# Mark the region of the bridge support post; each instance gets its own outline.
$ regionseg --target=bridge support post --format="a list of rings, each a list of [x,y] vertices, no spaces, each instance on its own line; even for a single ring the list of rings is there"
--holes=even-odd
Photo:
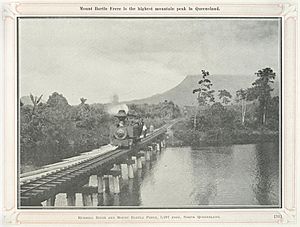
[[[97,193],[93,193],[91,196],[92,204],[92,206],[97,206],[98,204],[98,197]]]
[[[82,194],[83,200],[83,206],[92,206],[92,196],[89,194],[84,193]]]
[[[147,161],[151,161],[151,154],[149,149],[148,151],[147,149],[146,154],[145,160]]]
[[[157,151],[157,143],[154,143],[152,147],[153,147],[152,152],[152,153],[155,158]]]
[[[166,143],[164,138],[162,141],[162,145],[164,145],[161,147],[165,148],[166,147]]]
[[[103,191],[103,179],[101,175],[98,175],[97,178],[97,183],[98,191],[97,189],[98,193],[103,193],[104,189]]]
[[[113,192],[115,194],[119,194],[120,192],[120,186],[119,177],[121,173],[120,167],[118,166],[114,166],[114,168],[110,171],[112,175],[113,179],[114,191],[110,191]]]
[[[154,151],[153,150],[153,146],[151,145],[152,146],[148,146],[150,155],[150,162],[153,156]]]
[[[76,198],[75,193],[67,193],[67,205],[70,206],[75,206],[76,202]]]
[[[159,143],[159,152],[163,151],[162,150],[162,140],[160,140]]]
[[[133,162],[132,167],[133,165],[133,171],[136,172],[137,170],[137,157],[136,156],[132,156],[132,160]]]
[[[156,151],[159,152],[160,152],[161,148],[160,150],[160,143],[159,141],[156,145]]]
[[[108,175],[104,175],[103,178],[103,186],[104,192],[108,192],[109,190],[109,182]]]
[[[142,175],[142,169],[138,169],[137,172],[137,176],[139,181],[141,181]]]
[[[114,192],[115,194],[119,194],[120,192],[120,186],[119,179],[119,175],[115,175],[117,176],[114,176],[113,180],[114,178]]]
[[[151,161],[150,163],[149,161],[145,163],[146,169],[146,170],[150,170],[151,165]]]
[[[137,167],[138,169],[142,169],[142,157],[139,157],[137,160]]]
[[[142,156],[141,159],[142,165],[145,165],[146,161],[145,156]],[[144,155],[145,155],[145,154],[144,153]]]
[[[134,161],[130,158],[127,159],[128,173],[128,177],[129,179],[133,179],[134,177],[134,172],[133,167]]]
[[[128,168],[127,164],[121,164],[121,176],[123,180],[128,180]]]
[[[46,206],[54,206],[55,204],[55,198],[57,197],[53,196],[49,198],[48,198],[46,202]]]
[[[132,194],[133,190],[133,179],[129,179],[128,184],[128,190],[129,194]]]
[[[120,204],[120,198],[118,194],[116,194],[115,196],[114,194],[114,198],[113,205],[115,206],[119,206]]]
[[[89,177],[89,181],[88,185],[91,187],[97,187],[98,185],[97,186],[98,182],[97,175],[92,175]]]
[[[129,179],[133,179],[134,177],[133,165],[132,164],[128,164],[128,175]]]
[[[140,152],[137,153],[137,169],[142,169],[143,165],[142,159],[144,155],[144,153],[140,151]]]
[[[112,175],[109,175],[108,180],[109,178],[109,192],[112,193],[114,192],[114,180]]]
[[[105,194],[103,193],[98,193],[97,195],[98,199],[97,197],[98,201],[97,207],[98,206],[102,206],[104,203],[104,198]]]

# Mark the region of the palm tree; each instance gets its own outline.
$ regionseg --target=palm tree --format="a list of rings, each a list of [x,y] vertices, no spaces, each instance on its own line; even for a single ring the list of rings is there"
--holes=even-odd
[[[88,100],[82,97],[81,99],[80,97],[81,104],[86,104],[84,103]]]
[[[35,115],[35,111],[37,106],[40,102],[43,95],[42,95],[38,98],[36,95],[35,97],[31,94],[30,93],[30,98],[33,104],[32,116],[34,113]]]
[[[266,124],[266,118],[267,110],[269,103],[271,99],[271,91],[273,91],[273,88],[271,88],[270,84],[273,83],[276,76],[275,72],[270,68],[266,68],[261,70],[254,74],[259,78],[252,83],[253,87],[248,91],[252,93],[253,94],[248,94],[251,96],[259,100],[260,109],[261,115],[261,123],[262,125]]]
[[[246,110],[247,106],[247,101],[246,103],[247,97],[247,90],[245,89],[241,89],[237,91],[236,92],[237,101],[241,103],[241,111],[242,125],[244,125],[245,119]]]
[[[193,94],[197,92],[197,96],[198,104],[194,118],[194,129],[196,129],[197,119],[197,114],[199,110],[199,107],[202,106],[206,105],[211,102],[214,102],[214,97],[213,93],[216,91],[212,90],[211,89],[212,85],[213,85],[209,79],[207,77],[209,76],[209,72],[204,70],[201,70],[202,74],[202,78],[198,83],[200,86],[197,88],[193,90]]]

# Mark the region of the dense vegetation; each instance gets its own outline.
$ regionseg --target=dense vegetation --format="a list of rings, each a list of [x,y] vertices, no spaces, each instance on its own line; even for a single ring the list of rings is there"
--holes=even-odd
[[[31,165],[35,167],[59,161],[64,158],[70,157],[89,150],[100,147],[101,145],[109,143],[109,127],[115,118],[105,111],[105,105],[101,104],[96,104],[90,105],[85,103],[87,99],[81,98],[81,103],[75,106],[69,105],[67,99],[61,94],[54,92],[45,103],[40,102],[42,97],[37,98],[31,95],[32,105],[24,105],[21,101],[20,106],[20,155],[22,167]],[[163,124],[165,120],[174,118],[179,116],[180,112],[178,106],[171,102],[166,101],[156,105],[135,105],[133,104],[129,106],[130,111],[134,111],[142,117],[145,118],[145,122],[148,126],[152,124],[157,127]]]
[[[151,124],[156,128],[161,126],[168,120],[181,117],[183,112],[183,120],[174,126],[174,135],[181,144],[198,146],[207,144],[212,145],[236,143],[254,143],[264,141],[279,141],[279,124],[280,120],[279,109],[279,97],[271,95],[273,82],[276,76],[272,69],[266,68],[256,73],[257,79],[247,88],[240,88],[234,96],[224,89],[215,91],[208,72],[203,70],[197,88],[190,91],[197,94],[198,106],[181,109],[171,101],[166,100],[158,104],[128,104],[129,111],[143,118],[148,128]],[[37,166],[56,162],[60,160],[98,147],[109,142],[109,126],[114,122],[114,117],[108,114],[104,104],[86,104],[86,99],[80,98],[81,104],[72,106],[63,95],[54,92],[45,103],[41,102],[41,97],[30,96],[32,105],[24,105],[21,101],[20,106],[20,155],[22,167],[30,165]]]
[[[181,117],[181,113],[180,108],[171,101],[169,101],[165,100],[165,101],[158,104],[129,104],[128,106],[130,111],[131,111],[138,115],[143,117],[145,123],[148,127],[152,124],[155,128],[159,127],[165,124],[167,119],[168,120],[176,118]]]
[[[66,99],[63,95],[54,92],[49,98],[46,103],[39,102],[31,96],[34,105],[21,105],[20,112],[20,139],[21,163],[38,166],[58,161],[62,159],[99,146],[104,143],[108,143],[108,124],[111,117],[105,113],[104,108],[95,108],[85,103],[83,98],[81,104],[74,106],[69,105]]]
[[[276,76],[272,69],[267,68],[256,72],[257,78],[249,88],[236,91],[236,98],[232,101],[232,96],[227,90],[219,90],[218,95],[220,102],[215,101],[213,85],[209,79],[209,73],[203,70],[199,83],[199,87],[193,90],[193,93],[197,93],[197,98],[199,106],[195,110],[193,116],[187,113],[185,120],[174,126],[174,136],[180,140],[180,143],[187,145],[212,145],[236,143],[252,143],[266,141],[279,141],[279,96],[271,96],[272,89],[271,84],[273,83]]]

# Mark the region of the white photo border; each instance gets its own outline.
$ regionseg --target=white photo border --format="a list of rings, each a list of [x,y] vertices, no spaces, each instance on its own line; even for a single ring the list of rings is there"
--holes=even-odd
[[[4,116],[5,120],[4,157],[4,219],[5,223],[18,224],[79,224],[124,223],[221,223],[286,223],[295,222],[296,218],[296,141],[296,132],[297,72],[297,46],[297,27],[298,19],[297,5],[293,0],[288,3],[281,4],[238,4],[222,3],[218,4],[168,3],[101,3],[97,4],[61,3],[10,3],[5,5],[3,15],[5,30],[5,76],[4,80],[5,86],[5,105]],[[19,209],[17,204],[18,182],[18,166],[17,162],[18,142],[18,103],[17,72],[18,68],[17,55],[17,25],[19,17],[101,17],[105,16],[112,17],[218,17],[276,17],[281,18],[282,24],[282,88],[281,92],[282,110],[282,208],[270,209],[266,208],[258,209],[137,209],[123,210],[125,209],[77,210],[68,209],[64,210]],[[131,6],[135,5],[144,6],[169,6],[176,7],[184,5],[194,7],[206,7],[212,5],[219,6],[221,12],[191,12],[187,13],[181,12],[153,13],[137,12],[82,12],[79,8],[83,6]],[[104,220],[96,218],[103,216],[110,217],[117,216],[158,216],[160,219],[132,219],[128,220],[118,219]],[[170,215],[183,215],[200,216],[197,220],[183,219],[174,221],[162,218]],[[94,218],[86,220],[77,219],[81,215],[92,216]]]

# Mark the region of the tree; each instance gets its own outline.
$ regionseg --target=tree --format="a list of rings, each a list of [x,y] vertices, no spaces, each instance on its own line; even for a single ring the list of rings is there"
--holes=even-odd
[[[67,99],[61,94],[57,93],[58,92],[53,92],[49,97],[47,101],[47,103],[49,106],[58,108],[61,107],[66,107],[71,106],[68,103]]]
[[[219,94],[218,95],[219,99],[223,102],[222,103],[226,105],[230,102],[231,102],[232,95],[225,89],[221,90],[218,90]]]
[[[30,98],[33,104],[32,114],[36,114],[35,113],[36,108],[40,102],[43,95],[42,95],[39,97],[35,96],[35,97],[31,94],[30,93]]]
[[[271,88],[270,84],[274,83],[274,80],[276,76],[275,72],[270,68],[267,68],[260,70],[255,74],[258,78],[252,83],[253,87],[248,90],[248,100],[258,99],[259,103],[259,107],[260,119],[261,124],[264,125],[266,124],[268,108],[271,98],[271,91],[273,91],[273,88]]]
[[[84,103],[88,100],[87,99],[82,97],[81,99],[80,97],[81,104],[86,104]]]
[[[228,108],[226,108],[219,102],[217,102],[213,104],[208,109],[204,110],[204,115],[200,117],[199,116],[198,126],[201,130],[205,132],[203,136],[204,136],[203,139],[208,142],[216,144],[221,143],[227,143],[231,141],[231,138],[233,134],[234,129],[235,113],[232,109]]]
[[[277,130],[278,132],[280,119],[279,110],[279,104],[280,104],[279,100],[279,96],[276,96],[271,98],[268,108],[268,120],[267,124],[268,128],[272,129],[273,130]]]
[[[240,103],[241,103],[241,118],[242,124],[243,126],[245,122],[245,118],[247,106],[247,90],[245,89],[241,89],[237,91],[236,90],[236,94],[237,102]]]
[[[197,88],[193,90],[193,94],[196,93],[197,93],[198,106],[197,107],[196,113],[194,117],[194,129],[196,129],[197,122],[197,115],[199,106],[204,106],[214,102],[215,101],[214,94],[213,94],[215,91],[211,89],[212,85],[213,85],[209,79],[206,77],[209,77],[209,72],[204,70],[202,70],[202,78],[198,83],[200,86]]]

